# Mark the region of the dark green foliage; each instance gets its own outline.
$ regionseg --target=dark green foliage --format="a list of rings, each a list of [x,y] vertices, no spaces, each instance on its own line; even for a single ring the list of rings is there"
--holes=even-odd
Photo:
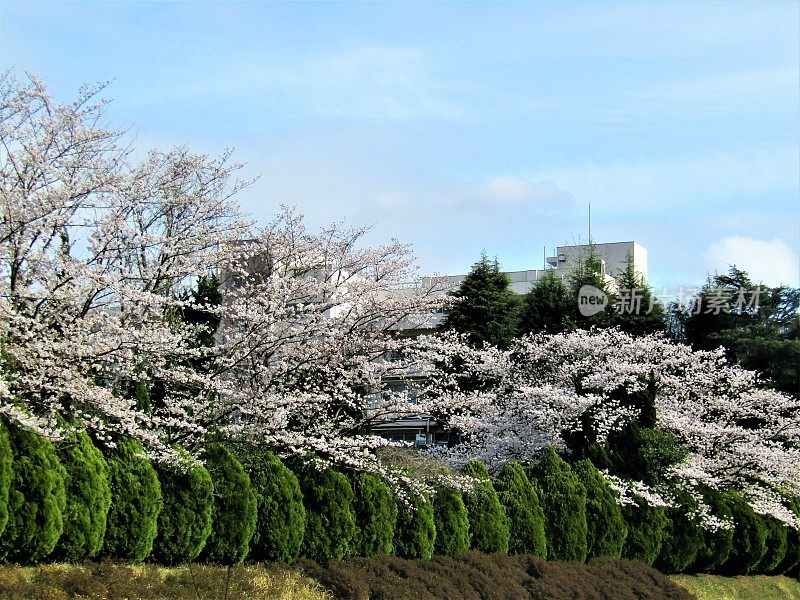
[[[354,493],[354,507],[358,532],[357,547],[356,554],[367,557],[383,554],[391,554],[395,548],[393,542],[397,518],[397,503],[391,490],[385,482],[375,475],[368,473],[359,473],[354,479],[353,485]]]
[[[571,270],[566,282],[569,296],[569,301],[568,305],[570,310],[569,320],[574,324],[576,328],[587,329],[594,327],[607,327],[614,324],[614,312],[612,307],[615,301],[614,296],[606,281],[601,258],[597,255],[594,245],[590,244],[588,249],[582,250]],[[585,284],[602,291],[609,298],[605,309],[594,315],[588,316],[582,315],[579,310],[579,291]]]
[[[719,569],[721,573],[731,575],[747,575],[756,568],[766,552],[766,544],[767,530],[761,517],[756,514],[742,495],[734,491],[726,492],[735,525],[732,546],[728,559]]]
[[[13,457],[12,449],[10,443],[8,430],[0,419],[0,539],[2,539],[2,535],[8,521],[8,503],[9,491],[13,475],[12,467]]]
[[[469,550],[470,544],[469,517],[461,493],[451,488],[443,488],[437,492],[434,501],[434,515],[436,528],[435,545],[435,554],[453,557],[461,556]]]
[[[205,467],[199,464],[190,467],[184,472],[159,470],[159,478],[162,492],[163,506],[158,518],[158,534],[153,546],[153,555],[159,562],[169,565],[192,561],[199,556],[212,529],[211,521],[214,504],[214,490],[211,476]]]
[[[529,292],[524,298],[518,330],[518,334],[539,333],[558,333],[575,329],[575,324],[572,319],[575,301],[570,295],[567,287],[561,277],[557,276],[554,270],[550,270],[537,280]]]
[[[547,555],[544,514],[535,488],[528,478],[520,464],[516,462],[509,462],[503,468],[494,483],[500,501],[504,506],[509,522],[510,535],[508,553],[513,554],[529,554],[545,559]]]
[[[668,521],[664,508],[650,506],[641,501],[637,500],[634,505],[628,505],[623,508],[623,512],[629,532],[621,555],[625,558],[639,560],[648,565],[652,565],[659,555]]]
[[[251,539],[256,529],[257,517],[257,501],[249,477],[240,463],[229,449],[221,444],[215,443],[208,446],[203,453],[206,468],[210,474],[214,490],[213,498],[212,527],[201,556],[204,561],[225,565],[233,565],[241,563],[247,556]]]
[[[784,524],[771,516],[760,515],[760,517],[766,530],[766,537],[765,542],[766,550],[764,555],[753,571],[757,573],[770,573],[778,567],[785,557],[787,550],[787,536],[788,532]]]
[[[323,563],[353,555],[357,549],[357,530],[353,505],[353,492],[349,481],[345,475],[330,468],[320,470],[311,465],[298,469],[298,474],[306,513],[306,525],[302,549],[303,556]]]
[[[477,461],[472,461],[464,466],[462,470],[463,474],[476,478],[480,482],[463,496],[469,519],[469,529],[471,541],[471,548],[488,553],[508,553],[510,532],[508,518],[495,490],[488,472],[484,464]]]
[[[520,305],[520,300],[510,287],[511,283],[510,277],[501,271],[497,260],[492,261],[484,254],[464,279],[455,295],[460,301],[449,310],[443,324],[444,328],[466,334],[471,343],[479,347],[485,342],[503,348],[507,348],[515,336]]]
[[[702,529],[703,542],[698,550],[695,562],[691,570],[695,572],[710,573],[715,573],[728,559],[733,542],[734,530],[732,526],[728,528],[714,529]],[[708,488],[703,490],[702,496],[704,501],[709,507],[712,515],[728,523],[733,523],[733,514],[729,506],[726,494],[719,491]]]
[[[410,559],[429,559],[433,556],[436,534],[436,530],[433,503],[418,496],[410,496],[408,505],[398,502],[398,516],[394,539],[394,549],[397,556]]]
[[[676,506],[668,507],[665,512],[668,521],[665,529],[660,552],[655,565],[661,572],[672,573],[681,573],[687,571],[696,561],[699,552],[704,543],[704,532],[695,514],[698,508],[698,503],[691,494],[684,490],[674,490],[674,497]]]
[[[253,450],[239,452],[238,457],[249,476],[256,499],[257,522],[255,532],[251,538],[249,559],[257,561],[279,561],[290,563],[299,556],[306,527],[306,510],[303,503],[303,497],[297,476],[274,454],[268,451]]]
[[[0,538],[0,560],[24,563],[35,563],[48,556],[54,549],[63,529],[63,516],[66,505],[65,480],[66,472],[58,460],[55,448],[49,440],[14,424],[6,423],[12,456],[12,476],[9,489],[8,504],[9,515],[5,530]]]
[[[783,559],[779,565],[774,569],[774,574],[785,574],[800,579],[800,530],[791,527],[787,527],[787,548]],[[787,505],[795,514],[800,520],[800,498],[796,497],[791,497],[786,500]]]
[[[586,509],[587,531],[587,553],[589,557],[603,557],[620,558],[627,533],[627,527],[620,507],[612,490],[602,475],[590,461],[584,459],[574,465],[574,471],[585,488],[587,497]]]
[[[84,430],[69,439],[62,441],[57,447],[58,457],[66,472],[66,509],[64,515],[64,528],[53,557],[62,561],[73,562],[96,556],[102,550],[105,535],[107,515],[111,502],[110,475],[109,468],[101,452],[93,444],[89,436]]]
[[[567,560],[585,561],[587,554],[587,546],[586,491],[575,473],[571,470],[570,466],[559,457],[552,448],[548,448],[544,453],[539,463],[530,468],[529,477],[536,482],[545,517],[545,527],[547,539],[548,559]]]
[[[666,331],[666,317],[664,307],[656,301],[651,290],[644,279],[634,268],[633,257],[629,255],[625,269],[617,279],[618,292],[616,309],[613,315],[613,324],[623,331],[635,336],[642,336]]]
[[[102,554],[106,557],[136,562],[144,561],[151,552],[157,532],[158,516],[162,506],[162,498],[161,487],[155,470],[151,464],[143,455],[143,447],[137,440],[125,438],[117,441],[115,449],[110,451],[106,457],[110,473],[111,503],[107,518],[106,530]]]
[[[485,554],[473,551],[457,559],[437,555],[431,560],[406,560],[392,556],[331,562],[325,568],[306,560],[301,565],[305,571],[333,592],[334,597],[346,600],[525,600],[691,600],[693,596],[661,573],[638,562],[619,560],[596,560],[588,564],[557,562],[546,562],[539,558],[526,555]]]

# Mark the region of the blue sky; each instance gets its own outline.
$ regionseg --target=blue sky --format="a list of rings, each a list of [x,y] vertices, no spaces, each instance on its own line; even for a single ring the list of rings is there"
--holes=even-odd
[[[138,149],[186,144],[200,152],[218,153],[228,146],[247,164],[243,175],[261,178],[240,195],[243,207],[264,223],[281,203],[296,205],[313,225],[343,219],[354,225],[373,224],[372,244],[396,237],[413,245],[423,273],[464,273],[484,249],[509,270],[541,267],[543,248],[586,240],[587,203],[592,203],[592,237],[599,242],[635,239],[649,249],[651,284],[673,288],[701,283],[707,273],[734,261],[768,284],[798,284],[800,237],[800,2],[568,3],[356,3],[38,3],[5,1],[0,4],[0,67],[31,71],[41,77],[59,99],[72,99],[81,83],[114,79],[107,91],[113,124],[130,129]]]

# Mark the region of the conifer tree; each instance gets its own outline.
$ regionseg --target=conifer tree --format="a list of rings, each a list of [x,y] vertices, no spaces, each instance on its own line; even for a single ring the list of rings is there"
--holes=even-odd
[[[0,539],[2,539],[2,535],[9,518],[8,507],[9,491],[13,475],[13,471],[12,467],[13,457],[12,448],[9,439],[9,433],[2,420],[0,420]]]
[[[397,518],[397,504],[391,490],[385,482],[375,475],[367,473],[360,473],[355,476],[353,484],[354,492],[354,507],[358,529],[357,554],[362,556],[369,557],[381,554],[392,554],[394,547],[393,543]]]
[[[298,477],[303,494],[303,499],[306,512],[306,526],[303,540],[302,553],[305,557],[324,564],[331,560],[338,560],[353,555],[357,549],[357,530],[353,502],[353,493],[351,485],[346,476],[339,472],[330,468],[319,470],[313,465],[306,465],[298,470]]]
[[[471,542],[471,548],[488,553],[507,553],[510,535],[508,518],[504,508],[499,499],[488,472],[484,464],[478,461],[471,461],[462,468],[462,473],[475,478],[479,481],[473,489],[465,493],[464,500],[469,519],[469,527]]]
[[[731,551],[727,561],[718,569],[722,573],[728,575],[748,575],[755,569],[767,551],[766,542],[767,530],[761,518],[751,507],[744,497],[736,491],[730,490],[726,492],[733,519],[735,524]]]
[[[241,563],[248,555],[251,539],[256,529],[257,517],[257,501],[249,477],[233,453],[220,443],[213,443],[205,449],[203,457],[214,487],[214,502],[212,514],[212,527],[201,556],[207,562],[225,565],[233,565]]]
[[[585,561],[587,554],[587,546],[586,491],[577,476],[550,446],[544,453],[540,461],[530,468],[529,477],[536,482],[545,516],[545,528],[547,539],[548,558],[557,560],[578,561]]]
[[[55,448],[49,440],[14,424],[6,423],[12,455],[12,476],[9,489],[8,504],[9,517],[0,540],[0,561],[35,564],[52,553],[63,530],[63,517],[66,506],[65,480],[66,472],[58,460]]]
[[[518,334],[522,335],[530,333],[558,333],[575,329],[575,324],[572,318],[575,300],[570,296],[568,288],[563,279],[553,270],[549,270],[533,284],[531,290],[524,296],[518,330]]]
[[[611,488],[596,467],[589,461],[584,459],[575,464],[574,470],[586,490],[587,498],[586,510],[587,528],[587,556],[620,558],[627,533],[627,527],[620,507]]]
[[[398,516],[394,539],[395,554],[403,558],[428,560],[433,556],[436,536],[436,528],[433,503],[420,496],[413,495],[408,498],[408,505],[398,501]]]
[[[659,555],[664,537],[664,533],[668,523],[664,508],[649,505],[643,501],[636,499],[634,505],[624,506],[623,511],[627,526],[628,532],[622,554],[623,558],[640,560],[651,567]]]
[[[111,502],[110,475],[109,467],[100,450],[94,446],[88,434],[83,430],[61,443],[57,446],[58,457],[65,470],[66,509],[64,515],[64,529],[53,556],[63,561],[74,562],[96,556],[102,548],[105,535],[107,516]]]
[[[251,538],[249,559],[259,561],[281,561],[287,563],[293,562],[300,554],[306,527],[306,511],[298,477],[272,452],[254,449],[247,451],[238,451],[238,457],[249,476],[252,487],[255,494],[257,519],[255,532]]]
[[[110,474],[111,503],[108,514],[102,556],[133,562],[142,562],[150,555],[157,532],[158,516],[162,507],[162,497],[161,488],[156,471],[144,455],[144,449],[139,441],[128,438],[123,438],[116,441],[116,448],[108,452],[106,456]]]
[[[674,505],[666,508],[665,514],[667,520],[659,556],[654,565],[660,570],[667,573],[679,573],[684,572],[695,563],[699,552],[704,544],[703,528],[695,515],[698,509],[698,502],[685,490],[678,489],[673,491]]]
[[[781,522],[772,516],[764,515],[759,515],[766,529],[766,537],[765,541],[766,551],[760,562],[753,570],[753,572],[766,574],[774,571],[782,562],[786,554],[788,547],[788,528]]]
[[[519,317],[520,299],[510,287],[511,281],[507,274],[501,272],[498,260],[490,261],[484,253],[465,278],[455,296],[459,300],[448,312],[443,324],[444,328],[466,334],[471,342],[478,347],[485,342],[501,348],[507,348],[515,336]]]
[[[434,516],[436,528],[435,547],[435,554],[447,556],[455,558],[464,555],[470,548],[469,516],[460,492],[451,488],[443,488],[437,491],[434,500]]]
[[[509,522],[510,535],[508,553],[513,554],[530,554],[545,559],[547,555],[544,514],[535,487],[529,480],[524,470],[519,463],[513,461],[506,463],[494,483],[500,502],[504,506]]]
[[[730,524],[729,527],[704,528],[702,531],[703,541],[699,548],[692,570],[696,572],[709,573],[714,573],[727,561],[732,547],[734,534],[733,519],[733,514],[729,506],[726,494],[720,491],[705,487],[702,491],[703,501],[709,508],[712,515],[721,520]]]

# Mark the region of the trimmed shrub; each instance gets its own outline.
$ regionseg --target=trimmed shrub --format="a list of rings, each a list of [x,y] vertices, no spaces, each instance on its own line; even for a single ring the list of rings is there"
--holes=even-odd
[[[787,529],[783,523],[772,516],[764,515],[759,515],[766,529],[766,539],[765,541],[766,551],[758,565],[754,568],[754,572],[759,573],[769,573],[775,570],[783,560],[787,551]]]
[[[585,561],[587,554],[586,491],[577,476],[566,462],[561,459],[552,448],[548,448],[544,453],[539,463],[530,468],[529,477],[536,482],[545,517],[545,524],[548,558],[557,560],[576,561]]]
[[[584,459],[575,464],[573,468],[586,491],[587,498],[586,509],[587,531],[587,557],[603,557],[620,558],[627,534],[627,526],[620,507],[613,491],[598,469],[588,460]]]
[[[436,530],[433,503],[419,496],[408,496],[409,503],[406,505],[398,501],[398,514],[394,540],[394,551],[397,556],[409,559],[421,559],[428,560],[433,556],[436,534]]]
[[[94,446],[89,436],[84,430],[62,442],[57,446],[57,455],[66,472],[65,486],[66,490],[66,509],[64,515],[64,529],[56,547],[54,557],[61,561],[73,562],[96,556],[102,549],[105,535],[107,516],[111,502],[110,475],[109,468],[100,450]]]
[[[713,529],[707,528],[702,530],[703,541],[699,548],[692,571],[696,572],[715,573],[728,559],[732,546],[734,533],[733,516],[724,493],[707,487],[702,494],[704,502],[709,506],[711,514],[725,522],[730,524],[730,527]]]
[[[9,518],[8,507],[9,491],[13,475],[12,466],[13,456],[8,430],[0,419],[0,540]]]
[[[628,533],[622,554],[624,558],[640,560],[649,566],[653,565],[659,555],[668,521],[664,508],[649,506],[643,501],[637,499],[633,505],[627,505],[622,509],[628,529]]]
[[[199,556],[211,531],[211,521],[214,502],[213,494],[214,490],[210,474],[204,466],[198,464],[188,467],[185,472],[159,471],[159,479],[162,491],[163,507],[158,516],[158,534],[153,546],[153,555],[159,562],[169,565],[192,561]]]
[[[8,520],[0,542],[0,560],[23,563],[35,563],[51,554],[63,530],[63,516],[66,506],[65,480],[66,472],[58,460],[55,448],[49,440],[14,424],[6,423],[12,456],[12,476],[9,489],[8,504]]]
[[[435,545],[435,554],[453,557],[460,557],[470,549],[470,540],[469,519],[467,510],[460,492],[451,488],[443,488],[436,492],[434,500],[434,516],[436,528]]]
[[[740,493],[729,490],[726,494],[735,525],[731,551],[727,560],[719,569],[721,573],[729,575],[747,575],[757,566],[766,552],[766,544],[767,530],[761,518],[755,513],[746,500]]]
[[[249,559],[257,561],[279,561],[290,563],[300,555],[306,524],[306,510],[303,503],[303,497],[297,476],[273,453],[269,451],[252,450],[236,453],[249,477],[256,500],[257,523],[255,531],[250,541],[250,550]]]
[[[658,569],[667,573],[682,573],[695,563],[699,551],[704,544],[703,537],[703,530],[695,515],[699,506],[697,501],[691,494],[684,490],[675,490],[674,495],[677,506],[669,507],[664,511],[667,521],[660,552],[655,564]]]
[[[256,528],[257,518],[257,501],[249,477],[241,464],[230,450],[220,443],[213,443],[204,449],[203,458],[214,488],[211,524],[211,532],[207,540],[201,556],[204,561],[224,565],[235,565],[241,563],[248,555],[250,543]]]
[[[366,557],[370,557],[380,554],[391,554],[394,549],[394,537],[398,511],[396,502],[392,491],[386,483],[375,475],[368,473],[358,473],[353,480],[354,498],[353,503],[358,531],[356,554]]]
[[[774,574],[785,574],[800,579],[800,530],[791,527],[787,527],[787,548],[783,559],[779,565],[774,569]],[[787,498],[787,505],[795,514],[800,520],[800,497]]]
[[[157,532],[158,516],[162,506],[162,497],[161,488],[156,471],[144,455],[144,450],[140,442],[124,437],[116,442],[116,448],[107,453],[106,458],[110,473],[111,505],[108,512],[105,537],[102,552],[103,556],[133,562],[142,562],[151,553]]]
[[[495,490],[488,472],[484,464],[477,461],[471,461],[462,468],[462,473],[475,478],[479,480],[473,489],[467,492],[463,497],[469,519],[469,530],[471,541],[471,548],[488,553],[508,553],[510,535],[508,518]]]
[[[356,551],[357,539],[357,530],[353,505],[353,492],[349,481],[345,475],[330,468],[319,470],[312,463],[298,470],[298,477],[303,495],[303,499],[306,512],[306,525],[302,549],[303,556],[324,563],[350,556]]]
[[[504,506],[509,522],[510,535],[508,553],[513,554],[528,554],[543,558],[547,556],[544,514],[535,488],[531,483],[520,464],[516,462],[509,462],[503,468],[494,483],[500,501]]]

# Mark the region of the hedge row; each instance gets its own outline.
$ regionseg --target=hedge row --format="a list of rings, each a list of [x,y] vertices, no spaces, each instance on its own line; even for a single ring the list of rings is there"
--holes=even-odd
[[[471,462],[462,469],[477,482],[467,493],[443,487],[430,499],[411,497],[399,502],[385,482],[371,474],[348,474],[299,463],[291,469],[269,451],[232,451],[217,443],[204,448],[203,463],[178,473],[155,467],[145,458],[140,443],[125,438],[103,454],[83,431],[55,446],[49,440],[10,424],[0,426],[0,561],[34,564],[45,559],[71,561],[102,557],[137,562],[147,559],[169,565],[197,560],[232,565],[244,560],[293,562],[300,556],[323,564],[353,556],[395,555],[409,559],[429,559],[435,554],[459,559],[472,550],[580,562],[599,557],[636,559],[670,573],[701,571],[725,574],[774,573],[797,574],[800,552],[799,533],[770,517],[756,514],[739,493],[708,490],[705,500],[715,513],[736,523],[735,529],[703,530],[696,519],[697,503],[690,495],[678,496],[678,507],[665,509],[642,504],[620,507],[604,478],[588,460],[571,466],[549,448],[538,463],[526,469],[511,462],[493,480],[482,463]]]

